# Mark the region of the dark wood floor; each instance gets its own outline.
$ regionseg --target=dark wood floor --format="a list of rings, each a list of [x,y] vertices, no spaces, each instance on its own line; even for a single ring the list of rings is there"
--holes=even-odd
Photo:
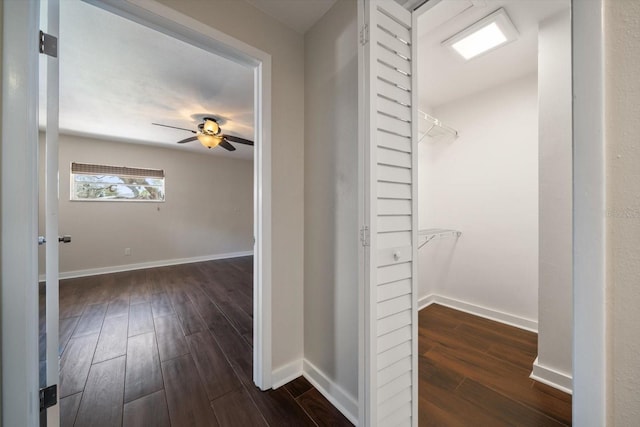
[[[528,378],[537,352],[537,335],[533,333],[434,304],[419,312],[419,425],[424,426],[560,426],[571,424],[571,396]]]
[[[247,257],[65,280],[60,283],[60,344],[61,360],[60,397],[62,426],[179,426],[333,426],[352,425],[327,400],[302,377],[276,390],[261,392],[252,382],[252,257]]]

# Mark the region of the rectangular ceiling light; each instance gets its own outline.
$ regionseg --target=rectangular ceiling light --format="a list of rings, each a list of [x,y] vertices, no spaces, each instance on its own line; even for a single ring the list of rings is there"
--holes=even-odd
[[[501,8],[446,40],[441,44],[452,49],[460,55],[466,60],[469,60],[506,44],[516,39],[518,35],[517,31],[503,8]]]

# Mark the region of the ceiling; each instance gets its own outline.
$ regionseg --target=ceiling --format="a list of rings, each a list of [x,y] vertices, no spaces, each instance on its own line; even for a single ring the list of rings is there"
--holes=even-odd
[[[253,159],[253,147],[233,143],[237,150],[232,152],[219,148],[208,150],[196,141],[178,146],[176,141],[192,136],[190,132],[154,126],[150,123],[156,122],[179,127],[194,129],[204,116],[210,115],[219,119],[223,132],[253,140],[253,70],[80,1],[64,1],[59,3],[61,15],[60,52],[60,132],[184,149],[241,159]]]
[[[337,0],[244,0],[248,3],[281,22],[281,23],[301,34],[303,34],[313,26],[332,6]]]
[[[253,140],[253,70],[82,2],[63,1],[61,7],[60,84],[60,126],[62,132],[183,149],[242,159],[253,159],[253,147],[233,143],[237,150],[229,152],[221,148],[207,150],[196,141],[178,146],[175,142],[190,136],[190,132],[153,126],[154,122],[193,130],[206,114],[219,118],[224,132]],[[425,110],[536,71],[537,65],[537,28],[540,21],[568,7],[570,0],[442,0],[419,18],[419,51],[420,107]],[[441,46],[441,42],[499,8],[504,7],[521,35],[515,42],[465,63],[452,52]],[[245,0],[300,32],[304,32],[322,17],[337,0]]]
[[[428,110],[443,104],[537,71],[537,49],[538,23],[551,16],[570,7],[570,0],[442,0],[418,18],[419,51],[418,70],[420,90],[420,109]],[[519,33],[518,39],[513,42],[488,53],[465,62],[462,58],[441,44],[445,40],[501,7],[505,9]]]

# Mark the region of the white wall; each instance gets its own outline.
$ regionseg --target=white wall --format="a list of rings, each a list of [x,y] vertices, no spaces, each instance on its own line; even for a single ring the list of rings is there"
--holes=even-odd
[[[304,303],[305,359],[310,362],[330,380],[357,401],[358,379],[358,213],[357,139],[358,99],[357,14],[356,2],[351,0],[339,0],[305,36],[305,288]]]
[[[181,150],[115,142],[75,136],[61,135],[59,154],[60,201],[59,206],[59,233],[72,235],[72,243],[60,245],[60,270],[62,274],[75,271],[190,258],[205,257],[251,251],[253,247],[253,161],[230,159],[203,153],[186,152]],[[94,202],[70,201],[70,162],[88,163],[161,169],[165,170],[165,203],[142,202]],[[124,248],[131,248],[131,256],[124,256]],[[40,272],[45,269],[41,258]]]
[[[539,94],[539,230],[540,236],[539,259],[539,315],[538,358],[534,366],[534,375],[570,389],[572,372],[572,326],[573,322],[572,297],[572,250],[573,231],[572,226],[572,128],[571,25],[570,11],[566,10],[540,23],[539,28],[538,58]]]
[[[638,141],[640,133],[640,78],[640,50],[637,45],[640,38],[640,3],[634,0],[606,0],[604,13],[605,41],[605,106],[606,110],[605,133],[607,148],[607,223],[608,292],[609,296],[608,317],[609,364],[608,399],[609,424],[617,426],[637,425],[640,415],[640,305],[640,151]]]
[[[272,56],[272,279],[272,349],[272,364],[275,370],[303,357],[303,262],[304,166],[304,37],[242,0],[160,0],[159,2],[261,50]]]
[[[431,241],[419,250],[420,297],[435,294],[520,319],[534,329],[537,318],[538,266],[538,173],[537,78],[535,74],[434,108],[433,113],[438,118],[458,130],[460,137],[452,142],[421,143],[419,147],[419,220],[420,228],[450,228],[459,230],[464,234],[457,240],[450,238]]]

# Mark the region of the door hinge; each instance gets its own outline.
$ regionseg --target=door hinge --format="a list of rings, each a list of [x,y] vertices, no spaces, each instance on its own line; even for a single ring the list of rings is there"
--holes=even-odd
[[[58,41],[56,37],[40,31],[39,34],[39,52],[46,55],[56,58],[58,57],[58,46],[57,48]]]
[[[370,245],[370,236],[369,227],[367,226],[363,226],[360,230],[360,238],[362,246],[367,247]]]
[[[363,46],[367,44],[369,40],[369,28],[368,24],[365,24],[360,31],[360,42]]]
[[[57,404],[57,386],[56,384],[40,389],[39,395],[40,403],[40,411],[42,411]]]

